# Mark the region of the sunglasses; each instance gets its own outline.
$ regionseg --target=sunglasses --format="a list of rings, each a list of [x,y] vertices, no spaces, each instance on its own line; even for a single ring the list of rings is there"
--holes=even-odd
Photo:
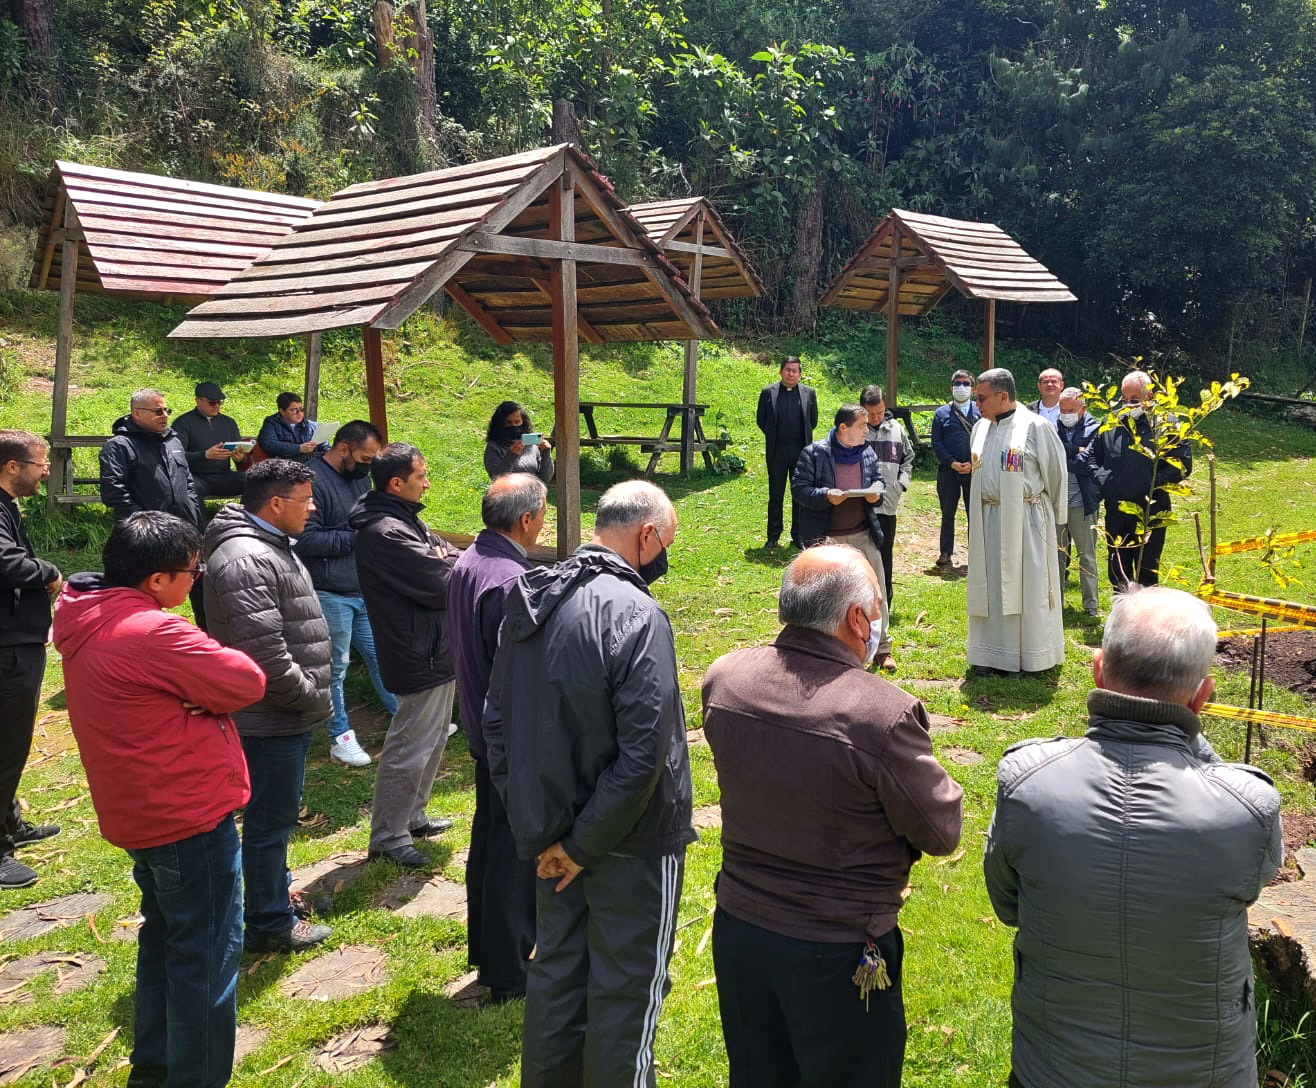
[[[167,407],[157,407],[155,408],[144,408],[134,409],[135,411],[139,411],[159,416],[161,415],[168,416],[172,410]]]
[[[188,568],[174,569],[163,573],[183,574],[189,574],[194,582],[198,579],[205,573],[205,568],[204,564],[199,564],[193,568]]]

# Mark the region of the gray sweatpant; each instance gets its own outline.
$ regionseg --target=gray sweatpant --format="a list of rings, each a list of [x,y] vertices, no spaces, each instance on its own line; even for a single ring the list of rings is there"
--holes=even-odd
[[[409,828],[424,825],[427,819],[425,809],[431,794],[447,739],[455,691],[455,680],[420,692],[397,696],[398,709],[391,721],[377,767],[372,812],[369,850],[377,851],[394,849],[412,843]]]

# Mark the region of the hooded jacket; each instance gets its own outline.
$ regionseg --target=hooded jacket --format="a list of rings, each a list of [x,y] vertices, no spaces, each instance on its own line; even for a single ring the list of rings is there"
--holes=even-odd
[[[585,544],[555,568],[529,571],[510,590],[482,724],[491,780],[505,804],[520,858],[529,860],[557,841],[577,864],[587,867],[610,854],[653,858],[676,853],[697,838],[692,825],[692,786],[672,630],[667,617],[633,567],[605,545]]]
[[[6,490],[0,487],[0,645],[34,644],[42,645],[46,642],[51,624],[51,603],[47,585],[61,576],[58,568],[48,561],[37,558],[26,534],[18,504]]]
[[[287,736],[309,731],[330,717],[330,646],[327,624],[307,571],[292,550],[290,537],[258,527],[239,504],[223,504],[205,532],[203,552],[206,564],[203,593],[209,633],[221,643],[243,651],[260,665],[266,676],[265,697],[233,714],[240,733],[253,736]]]
[[[304,530],[294,544],[295,551],[305,564],[317,591],[355,597],[362,596],[354,555],[356,532],[348,523],[356,502],[371,488],[369,478],[349,479],[328,463],[320,452],[307,461],[307,467],[314,475],[312,490],[315,509],[310,513]]]
[[[1256,1018],[1246,912],[1284,859],[1279,796],[1269,778],[1256,768],[1221,762],[1201,735],[1197,717],[1184,705],[1096,690],[1088,696],[1090,725],[1084,737],[1025,741],[1008,749],[999,766],[997,801],[984,856],[986,886],[999,919],[1018,928],[1014,944],[1013,1069],[1024,1088],[1125,1088],[1159,1086],[1254,1088]]]
[[[356,535],[355,553],[357,573],[371,623],[381,676],[387,689],[396,695],[415,694],[454,680],[447,621],[449,579],[459,553],[430,530],[418,515],[424,505],[371,489],[359,499],[348,520]]]
[[[139,511],[152,510],[173,514],[197,527],[201,527],[201,508],[182,442],[171,427],[160,434],[141,427],[128,414],[116,420],[112,427],[113,437],[103,444],[99,454],[101,502],[110,508],[117,521]]]
[[[69,717],[104,839],[128,850],[151,848],[212,830],[225,816],[246,804],[250,794],[247,766],[231,712],[260,698],[266,687],[262,669],[243,653],[224,647],[181,617],[161,609],[152,597],[138,589],[105,586],[99,573],[73,575],[56,601],[53,640],[62,657]],[[184,703],[206,707],[206,713],[194,716]]]

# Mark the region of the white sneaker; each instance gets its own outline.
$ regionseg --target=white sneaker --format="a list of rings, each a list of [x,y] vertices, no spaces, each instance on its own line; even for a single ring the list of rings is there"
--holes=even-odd
[[[358,742],[353,730],[349,730],[332,741],[329,752],[331,761],[357,767],[369,765],[372,761],[369,755]]]

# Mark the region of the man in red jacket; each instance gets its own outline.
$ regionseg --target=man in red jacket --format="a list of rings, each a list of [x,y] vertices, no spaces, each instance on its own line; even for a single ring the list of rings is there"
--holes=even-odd
[[[138,512],[117,523],[103,550],[104,574],[82,573],[70,579],[54,608],[54,642],[62,657],[70,718],[104,839],[127,850],[142,894],[131,1087],[184,1084],[221,1088],[231,1076],[236,1026],[236,984],[242,945],[241,854],[233,814],[250,796],[247,768],[231,712],[261,699],[265,685],[264,671],[242,652],[224,647],[181,617],[164,611],[182,604],[199,573],[200,536],[195,527],[165,512]]]

